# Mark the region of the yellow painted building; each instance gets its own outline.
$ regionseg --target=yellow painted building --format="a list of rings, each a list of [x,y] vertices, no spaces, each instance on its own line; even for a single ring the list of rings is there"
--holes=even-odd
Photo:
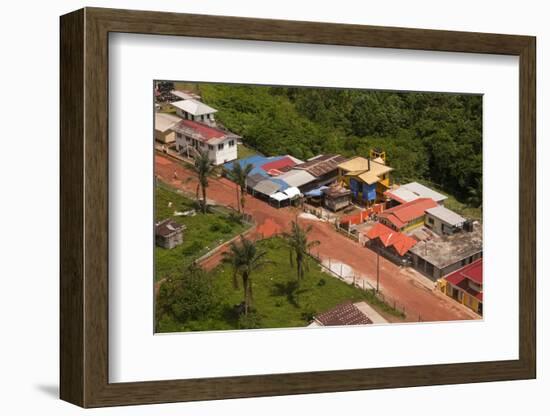
[[[478,314],[482,316],[483,292],[482,276],[483,272],[483,263],[482,259],[478,259],[464,267],[444,277],[437,280],[437,287],[441,292],[467,307]]]
[[[374,159],[359,157],[359,156],[351,159],[338,165],[338,175],[339,181],[351,189],[355,200],[362,201],[366,204],[384,200],[384,192],[388,190],[390,186],[390,173],[393,169],[385,164],[385,162],[380,156]]]

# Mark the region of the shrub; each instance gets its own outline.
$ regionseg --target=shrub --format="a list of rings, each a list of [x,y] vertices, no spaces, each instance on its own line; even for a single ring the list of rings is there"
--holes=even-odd
[[[186,247],[182,250],[183,254],[188,256],[193,255],[197,253],[202,249],[204,245],[201,242],[197,241],[193,242],[193,243]]]
[[[254,329],[261,328],[261,316],[257,312],[253,311],[249,311],[248,315],[241,314],[238,321],[238,329]]]
[[[211,224],[209,228],[210,231],[214,232],[218,232],[223,227],[220,223],[214,222],[216,223]]]
[[[191,319],[200,319],[205,317],[214,305],[215,301],[214,291],[211,277],[199,267],[195,265],[191,265],[185,272],[181,278],[167,281],[162,285],[159,294],[157,310],[167,312],[180,322],[184,322]]]

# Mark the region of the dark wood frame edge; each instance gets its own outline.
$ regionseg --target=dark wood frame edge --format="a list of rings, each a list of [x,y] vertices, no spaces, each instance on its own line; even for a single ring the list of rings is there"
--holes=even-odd
[[[536,151],[535,131],[536,123],[536,41],[534,37],[524,36],[335,24],[93,8],[86,8],[62,16],[60,20],[60,62],[61,68],[60,114],[61,145],[60,164],[60,398],[83,407],[92,407],[312,393],[525,379],[536,378]],[[283,374],[127,383],[108,383],[108,36],[109,32],[119,32],[272,41],[514,55],[520,59],[520,196],[520,227],[519,360]]]

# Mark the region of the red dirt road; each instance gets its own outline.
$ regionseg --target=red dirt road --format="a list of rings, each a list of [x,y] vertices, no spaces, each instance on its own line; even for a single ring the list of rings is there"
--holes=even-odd
[[[388,299],[390,304],[395,299],[398,307],[406,309],[407,321],[436,321],[477,319],[477,315],[437,291],[433,291],[420,282],[425,278],[410,268],[401,268],[380,256],[380,290]],[[307,223],[313,226],[311,238],[322,242],[315,250],[322,260],[330,258],[332,262],[342,263],[352,268],[357,280],[366,279],[372,286],[376,286],[376,253],[362,246],[358,243],[335,231],[332,225],[322,221],[300,219],[301,223]],[[302,212],[294,208],[277,209],[264,202],[247,194],[246,198],[245,211],[253,217],[257,225],[255,229],[248,232],[248,237],[257,238],[268,237],[287,230],[291,222]],[[157,178],[171,186],[195,193],[197,185],[196,173],[173,159],[157,154],[155,158],[155,167]],[[236,185],[225,178],[215,179],[210,177],[207,198],[217,204],[237,208]],[[203,266],[209,269],[215,267],[221,259],[221,253],[225,250],[222,250],[203,262]]]

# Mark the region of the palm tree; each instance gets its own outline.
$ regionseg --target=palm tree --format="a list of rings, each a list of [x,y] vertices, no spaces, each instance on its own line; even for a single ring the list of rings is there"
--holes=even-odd
[[[265,258],[267,251],[258,248],[254,242],[245,238],[241,234],[240,239],[240,243],[232,242],[229,246],[229,251],[223,254],[224,258],[233,268],[233,284],[236,290],[239,286],[238,277],[240,275],[242,282],[244,294],[244,313],[246,317],[252,302],[252,276],[253,272],[261,268],[270,262]]]
[[[253,168],[253,164],[248,164],[244,167],[239,163],[235,163],[231,171],[229,171],[229,175],[230,179],[236,183],[238,187],[237,190],[237,203],[238,209],[244,213],[245,202],[246,186],[246,180]],[[240,206],[239,203],[239,199],[238,190],[240,187]]]
[[[202,191],[202,200],[201,204],[203,213],[206,213],[207,203],[206,194],[206,190],[208,186],[208,177],[212,172],[214,168],[210,160],[207,152],[198,150],[195,157],[194,162],[194,167],[196,172],[198,176],[199,184]],[[198,193],[198,187],[197,190]]]
[[[299,288],[300,282],[303,278],[308,265],[306,261],[306,257],[312,248],[320,244],[319,240],[308,241],[308,235],[312,229],[311,224],[304,228],[301,227],[296,219],[291,225],[291,232],[282,234],[285,238],[290,249],[290,263],[292,267],[296,263],[297,273],[297,284]]]

